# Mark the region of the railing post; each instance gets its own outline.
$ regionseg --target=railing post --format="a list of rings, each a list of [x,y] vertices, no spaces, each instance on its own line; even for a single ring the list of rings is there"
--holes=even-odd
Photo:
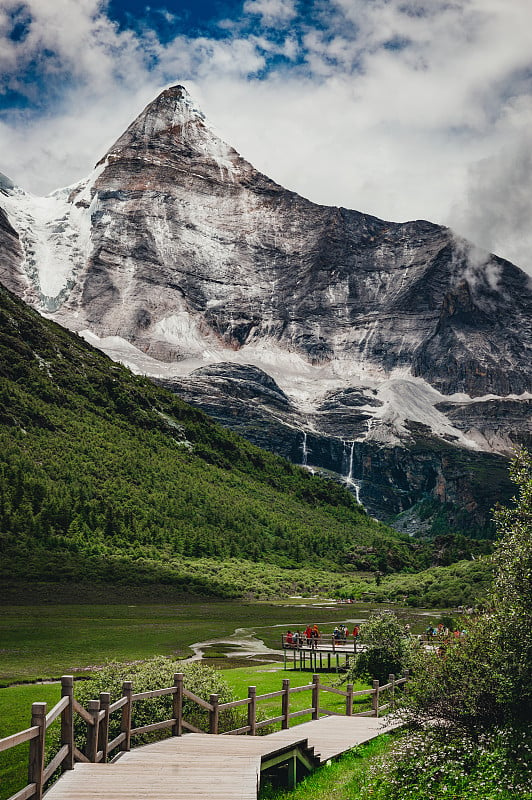
[[[74,698],[73,687],[73,676],[65,675],[61,677],[61,697],[69,697],[69,703],[61,714],[61,746],[68,745],[68,754],[62,765],[62,771],[70,770],[74,768],[74,721],[73,702]]]
[[[346,716],[352,716],[353,712],[353,684],[351,683],[347,685],[346,709]]]
[[[212,734],[218,734],[219,712],[219,694],[211,694],[209,702],[212,706],[212,710],[209,711],[209,732]]]
[[[372,702],[373,716],[378,717],[379,715],[379,680],[373,680],[373,693]]]
[[[102,758],[103,763],[107,763],[109,735],[109,717],[110,693],[104,692],[99,694],[100,709],[104,711],[104,716],[99,725],[99,742],[101,742]]]
[[[389,674],[388,679],[388,683],[391,683],[390,694],[390,704],[392,709],[396,708],[395,707],[395,674]]]
[[[125,734],[125,738],[119,747],[123,751],[129,751],[131,744],[131,730],[132,708],[132,701],[131,697],[133,692],[132,687],[132,682],[128,681],[123,683],[122,692],[122,696],[127,698],[127,703],[122,707],[121,728],[121,732]]]
[[[29,752],[28,779],[29,784],[35,783],[36,787],[33,797],[36,800],[41,800],[43,795],[43,779],[45,747],[46,721],[46,716],[47,704],[42,702],[32,703],[31,727],[35,726],[39,727],[39,732],[38,736],[30,741]]]
[[[182,736],[183,706],[183,680],[184,676],[183,673],[174,673],[174,681],[175,691],[173,695],[173,712],[172,710],[173,717],[176,721],[172,728],[172,736]]]
[[[283,717],[282,724],[282,729],[289,729],[289,717],[290,689],[290,679],[283,679],[282,686],[283,695],[282,696],[282,710],[281,712]]]
[[[256,736],[256,686],[248,686],[248,697],[250,701],[248,705],[248,719],[249,735]]]
[[[100,709],[100,700],[90,700],[88,703],[88,713],[92,716],[93,722],[92,724],[88,724],[87,737],[87,750],[86,755],[91,763],[96,763],[98,750],[98,740],[99,724],[98,717]]]
[[[312,707],[313,705],[312,719],[315,720],[319,719],[319,691],[320,687],[319,684],[320,680],[319,675],[315,674],[314,673],[312,681],[313,685],[312,694]]]

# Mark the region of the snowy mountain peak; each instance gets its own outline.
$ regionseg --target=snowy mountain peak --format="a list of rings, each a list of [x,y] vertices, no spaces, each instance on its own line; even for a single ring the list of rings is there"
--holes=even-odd
[[[176,133],[176,129],[189,125],[204,124],[205,116],[195,104],[186,89],[180,84],[162,91],[144,110],[133,123],[129,130],[141,128],[143,132],[149,135],[158,134],[164,131]]]
[[[240,158],[237,153],[217,136],[207,123],[204,115],[183,86],[177,85],[162,91],[141,113],[111,148],[104,159],[133,158],[155,164],[168,164],[185,159],[200,160],[220,166],[221,161],[226,169],[231,169],[232,163]]]

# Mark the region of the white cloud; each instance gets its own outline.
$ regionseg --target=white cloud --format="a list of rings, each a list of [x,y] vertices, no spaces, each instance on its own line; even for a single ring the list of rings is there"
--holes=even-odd
[[[297,15],[295,8],[295,0],[245,0],[243,8],[244,13],[260,15],[263,26],[269,26],[289,22],[294,19]]]
[[[169,83],[184,82],[223,137],[270,177],[317,202],[346,206],[394,220],[423,218],[454,226],[461,234],[532,271],[532,237],[528,222],[532,216],[530,137],[532,118],[532,6],[525,0],[336,0],[296,3],[291,0],[246,0],[241,18],[226,26],[225,38],[179,36],[163,45],[151,30],[121,31],[107,16],[104,0],[26,0],[5,0],[0,15],[0,67],[10,89],[25,89],[21,80],[29,63],[37,63],[47,82],[67,86],[44,118],[16,114],[0,123],[0,170],[31,190],[44,192],[82,177],[158,90]],[[13,43],[8,36],[14,12],[31,23],[25,36]],[[34,103],[37,90],[35,83],[27,89]]]

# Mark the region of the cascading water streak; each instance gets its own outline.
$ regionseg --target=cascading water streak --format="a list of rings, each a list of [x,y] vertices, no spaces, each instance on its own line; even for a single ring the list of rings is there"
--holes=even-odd
[[[307,433],[304,429],[303,431],[302,454],[302,465],[304,466],[308,466],[308,458],[307,437]]]
[[[354,488],[356,501],[360,504],[360,481],[355,480],[353,477],[353,469],[354,449],[355,441],[349,442],[344,442],[344,451],[346,446],[346,445],[350,444],[349,456],[348,465],[348,471],[345,480],[346,484]]]

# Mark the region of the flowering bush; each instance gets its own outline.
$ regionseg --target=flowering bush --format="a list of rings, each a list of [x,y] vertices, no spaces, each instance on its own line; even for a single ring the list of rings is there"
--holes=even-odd
[[[518,727],[529,722],[532,714],[532,637],[530,619],[532,604],[532,467],[530,456],[522,451],[513,463],[512,476],[521,489],[514,508],[499,510],[495,516],[500,537],[495,554],[495,574],[490,610],[474,620],[469,620],[467,636],[440,642],[436,651],[420,651],[414,659],[412,680],[405,698],[405,717],[411,721],[426,722],[438,718],[473,732],[511,723]]]
[[[450,730],[442,728],[408,734],[401,738],[396,746],[373,767],[366,791],[362,793],[361,800],[438,800],[445,798],[452,800],[530,800],[532,796],[532,739],[530,735],[518,734],[510,728],[500,728],[482,734],[477,738],[465,735],[458,736]]]

